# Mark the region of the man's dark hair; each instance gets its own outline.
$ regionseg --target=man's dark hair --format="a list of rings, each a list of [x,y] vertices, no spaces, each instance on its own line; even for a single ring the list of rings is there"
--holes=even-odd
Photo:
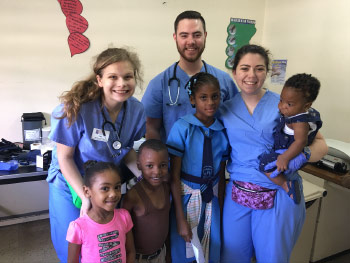
[[[188,10],[179,14],[176,19],[174,23],[174,32],[177,33],[177,28],[180,21],[184,19],[197,19],[201,20],[203,26],[204,32],[206,32],[206,28],[205,21],[201,14],[199,12],[190,10]]]

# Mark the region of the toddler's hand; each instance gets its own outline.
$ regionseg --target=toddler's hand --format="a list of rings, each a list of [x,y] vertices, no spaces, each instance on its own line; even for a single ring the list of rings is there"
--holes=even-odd
[[[186,241],[184,242],[190,242],[192,238],[192,231],[189,224],[186,220],[180,220],[177,225],[179,235]]]
[[[282,154],[280,154],[277,158],[276,166],[278,171],[281,172],[283,172],[288,169],[288,160],[284,158],[284,155]]]
[[[290,174],[295,172],[298,170],[308,161],[303,153],[298,154],[296,157],[289,161],[288,167],[289,168],[284,171],[285,174]],[[277,161],[275,161],[270,163],[265,166],[265,170],[268,170],[272,168],[277,167],[276,164]],[[281,173],[281,172],[276,169],[270,175],[271,178],[275,178],[277,175]],[[280,149],[282,150],[278,150],[275,152],[281,154],[283,153],[287,150],[285,149]]]

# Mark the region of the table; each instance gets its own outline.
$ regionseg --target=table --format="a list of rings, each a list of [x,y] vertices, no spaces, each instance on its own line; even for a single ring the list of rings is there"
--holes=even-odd
[[[345,174],[338,173],[327,169],[321,168],[313,164],[308,164],[305,166],[300,170],[325,180],[328,181],[332,182],[336,184],[344,187],[350,189],[350,173],[348,172]]]
[[[33,181],[46,180],[48,172],[42,169],[32,165],[28,166],[19,166],[18,170],[10,171],[0,171],[0,185],[9,184],[28,182]]]
[[[48,172],[34,166],[20,166],[16,171],[0,171],[0,226],[26,222],[46,218],[48,217],[48,198],[49,188],[46,180]]]
[[[319,209],[313,247],[310,259],[311,262],[315,262],[344,251],[350,251],[350,229],[348,225],[350,220],[350,174],[341,174],[309,164],[304,167],[300,173],[303,178],[311,179],[315,179],[322,183],[321,187],[325,188],[327,192],[327,197],[322,200]]]

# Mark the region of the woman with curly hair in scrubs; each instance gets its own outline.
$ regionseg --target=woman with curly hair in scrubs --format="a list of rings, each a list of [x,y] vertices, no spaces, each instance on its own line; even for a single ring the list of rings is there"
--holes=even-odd
[[[138,100],[133,97],[136,85],[141,83],[140,68],[140,62],[136,54],[123,48],[108,48],[97,56],[93,69],[93,73],[86,79],[78,82],[73,85],[72,89],[61,96],[61,104],[53,111],[51,124],[52,128],[50,139],[57,142],[52,154],[52,162],[48,172],[49,194],[49,209],[52,241],[59,259],[63,262],[67,262],[68,243],[65,239],[69,223],[81,215],[85,215],[91,206],[90,200],[83,195],[83,164],[89,160],[95,160],[101,162],[111,162],[118,165],[124,163],[134,174],[139,175],[136,163],[136,153],[133,149],[134,141],[138,140],[145,135],[145,116],[143,106]],[[81,199],[80,205],[76,201]]]
[[[280,100],[279,95],[263,88],[268,72],[270,63],[268,51],[261,46],[253,45],[246,45],[239,49],[234,57],[233,76],[240,90],[236,96],[222,105],[221,118],[226,129],[231,149],[230,158],[227,168],[230,175],[230,180],[226,187],[223,214],[223,243],[221,263],[250,263],[253,256],[258,262],[273,262],[277,263],[288,262],[293,248],[301,231],[305,217],[305,206],[302,188],[302,180],[296,171],[308,161],[316,162],[327,152],[327,146],[321,134],[318,132],[314,141],[310,146],[308,154],[301,153],[289,162],[288,170],[284,171],[283,182],[280,186],[269,180],[269,175],[259,171],[259,163],[258,156],[272,148],[273,144],[273,131],[279,117],[278,104]],[[300,202],[295,202],[299,198]]]

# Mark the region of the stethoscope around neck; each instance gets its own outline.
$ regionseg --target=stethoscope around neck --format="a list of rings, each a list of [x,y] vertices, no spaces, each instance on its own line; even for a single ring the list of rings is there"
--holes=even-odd
[[[178,76],[176,74],[177,68],[179,61],[177,61],[174,66],[173,75],[168,81],[168,91],[170,103],[166,103],[166,105],[171,106],[180,106],[181,104],[182,103],[178,103],[179,94],[180,90],[180,79],[176,77]],[[172,80],[177,82],[177,94],[175,100],[176,101],[173,101],[170,90]],[[205,73],[209,73],[207,71],[207,66],[204,60],[202,60],[205,69]]]
[[[113,149],[118,151],[117,152],[116,155],[111,148],[111,147],[107,140],[106,141],[107,146],[113,158],[120,155],[122,146],[121,139],[120,140],[122,128],[123,126],[126,113],[126,102],[127,104],[126,100],[123,104],[123,115],[120,127],[118,133],[115,125],[115,124],[107,120],[107,119],[104,112],[103,106],[101,104],[101,111],[103,118],[104,121],[102,125],[102,132],[104,137],[106,138],[106,134],[105,127],[106,125],[110,125],[112,128],[117,138],[112,144]]]

